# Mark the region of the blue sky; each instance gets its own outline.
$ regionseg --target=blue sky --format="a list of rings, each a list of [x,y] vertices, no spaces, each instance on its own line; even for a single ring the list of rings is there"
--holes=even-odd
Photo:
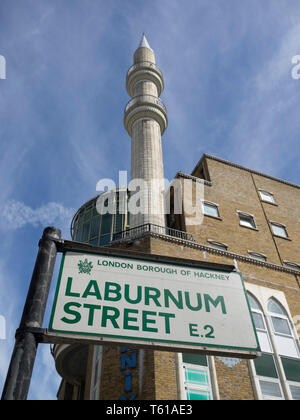
[[[14,340],[14,334],[19,322],[37,251],[37,244],[45,226],[54,225],[62,229],[64,237],[69,239],[69,225],[75,210],[96,194],[96,182],[102,178],[118,179],[118,170],[130,170],[130,139],[123,126],[123,110],[129,99],[125,89],[125,76],[144,31],[165,77],[165,88],[162,97],[168,108],[169,126],[163,137],[165,177],[171,180],[178,171],[190,173],[203,153],[208,153],[299,184],[300,146],[299,142],[300,124],[299,114],[300,80],[291,78],[292,56],[300,54],[300,3],[292,0],[53,0],[0,0],[0,54],[6,58],[6,80],[0,80],[0,211],[0,232],[2,236],[0,258],[0,314],[6,318],[7,339],[0,341],[0,391],[3,385]],[[60,379],[55,370],[48,345],[39,347],[29,398],[34,399],[55,399]],[[49,317],[50,301],[44,323],[46,327]]]

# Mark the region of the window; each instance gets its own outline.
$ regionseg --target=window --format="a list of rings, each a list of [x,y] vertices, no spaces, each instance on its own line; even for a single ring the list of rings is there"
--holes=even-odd
[[[298,383],[298,386],[297,386],[290,384],[290,390],[294,401],[295,400],[300,400],[300,387]]]
[[[267,380],[264,379],[259,381],[261,392],[263,396],[263,399],[270,400],[284,400],[279,380],[277,380],[268,378]]]
[[[238,211],[238,213],[240,221],[240,225],[246,227],[254,229],[256,229],[256,226],[254,218],[252,215]]]
[[[284,357],[281,358],[281,359],[285,375],[288,382],[288,383],[293,400],[300,400],[300,361],[299,359],[295,359]]]
[[[82,235],[81,242],[87,242],[89,237],[90,223],[91,222],[87,222],[83,224],[83,231]]]
[[[226,251],[228,247],[228,245],[227,244],[212,240],[213,239],[207,239],[207,242],[209,242],[210,246],[217,249],[224,250]]]
[[[272,297],[273,291],[270,291],[269,299],[266,288],[260,288],[264,304],[264,309],[253,295],[248,292],[248,297],[257,333],[261,348],[262,355],[249,363],[253,370],[254,378],[254,385],[260,399],[284,399],[286,398],[296,400],[300,398],[300,353],[296,336],[294,335],[293,328],[286,310],[278,300]],[[280,295],[284,299],[284,295]],[[276,348],[276,352],[272,351]],[[277,295],[279,298],[280,292]]]
[[[285,266],[288,268],[293,269],[299,271],[300,271],[300,264],[299,264],[292,262],[288,261],[284,261]]]
[[[285,226],[281,224],[273,222],[271,222],[271,224],[272,230],[274,235],[286,238],[288,238],[288,235]]]
[[[75,237],[75,241],[80,242],[81,238],[81,235],[82,227],[77,227],[77,229]]]
[[[278,374],[273,355],[271,354],[263,354],[263,355],[255,359],[254,362],[256,370],[257,375],[258,375],[262,377],[269,378],[278,379]]]
[[[98,237],[99,233],[100,223],[100,214],[92,219],[91,226],[91,230],[90,234],[91,238]]]
[[[185,398],[188,400],[213,400],[210,376],[207,357],[204,355],[202,355],[183,353],[182,356],[183,382]]]
[[[216,205],[216,204],[204,201],[203,203],[202,201],[203,209],[203,214],[209,216],[217,218],[219,218],[219,214],[218,205]]]
[[[262,352],[271,353],[273,352],[269,335],[267,328],[263,311],[258,301],[252,295],[248,293],[248,297],[251,310],[259,342],[260,346]]]
[[[285,310],[280,303],[275,300],[276,299],[271,298],[268,303],[268,310],[271,320],[272,326],[274,333],[277,350],[280,355],[285,356],[299,358],[300,356],[298,347],[294,337],[289,319]]]
[[[105,246],[114,240],[114,233],[117,232],[123,231],[128,228],[129,216],[127,212],[126,213],[128,203],[127,196],[127,190],[119,189],[115,194],[111,190],[110,195],[111,201],[107,197],[107,193],[99,196],[87,203],[79,211],[72,223],[72,239],[76,241],[88,243],[95,246]],[[106,214],[104,210],[108,211]]]
[[[257,378],[256,378],[261,398],[266,400],[283,399],[283,394],[278,376],[276,365],[274,360],[273,351],[267,326],[263,310],[260,304],[254,296],[248,293],[248,297],[255,326],[261,349],[264,354],[253,361]]]
[[[248,251],[248,252],[251,257],[251,258],[261,261],[266,261],[267,259],[266,255],[264,255],[264,254],[251,251]]]
[[[282,389],[278,375],[277,369],[275,363],[274,356],[271,354],[264,354],[254,360],[255,369],[257,377],[259,387],[262,398],[266,400],[280,399],[284,399]]]
[[[90,206],[87,206],[85,211],[84,220],[87,221],[90,219],[92,212],[92,205],[88,205]]]
[[[275,204],[275,202],[273,194],[269,192],[263,190],[259,190],[259,194],[262,201]]]

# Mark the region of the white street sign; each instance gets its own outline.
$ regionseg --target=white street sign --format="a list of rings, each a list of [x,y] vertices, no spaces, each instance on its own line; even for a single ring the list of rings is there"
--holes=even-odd
[[[155,262],[151,260],[144,260],[88,253],[66,252],[63,257],[49,328],[50,332],[81,335],[88,337],[107,337],[119,342],[130,340],[134,343],[139,343],[146,346],[156,344],[171,349],[175,347],[201,351],[210,349],[216,353],[232,352],[251,353],[259,351],[259,346],[241,275],[237,272],[207,269],[200,267]]]

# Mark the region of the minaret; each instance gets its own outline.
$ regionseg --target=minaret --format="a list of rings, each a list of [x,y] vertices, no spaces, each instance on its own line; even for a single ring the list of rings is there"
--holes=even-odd
[[[146,189],[143,190],[143,202],[145,206],[143,213],[131,214],[130,225],[131,228],[149,223],[165,227],[164,201],[163,197],[164,181],[164,176],[162,154],[161,137],[167,126],[167,114],[165,105],[159,97],[164,87],[163,75],[161,71],[156,65],[154,52],[150,47],[144,33],[138,49],[134,52],[134,64],[128,69],[126,80],[126,88],[128,93],[132,98],[128,103],[125,109],[124,122],[125,128],[132,139],[131,160],[131,181],[139,179],[146,181]]]

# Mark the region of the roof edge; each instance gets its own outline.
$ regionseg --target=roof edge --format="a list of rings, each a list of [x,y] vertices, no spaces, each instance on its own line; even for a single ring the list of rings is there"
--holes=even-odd
[[[300,185],[281,179],[255,170],[249,168],[229,161],[222,158],[216,157],[216,156],[204,153],[197,164],[196,165],[191,173],[192,176],[197,169],[203,162],[205,159],[209,159],[217,161],[230,166],[238,168],[266,178],[294,187],[298,189],[300,189]]]

